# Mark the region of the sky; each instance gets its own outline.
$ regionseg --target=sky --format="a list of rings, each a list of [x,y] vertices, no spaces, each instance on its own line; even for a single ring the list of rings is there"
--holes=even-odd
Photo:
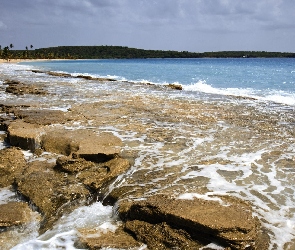
[[[115,45],[146,49],[186,51],[194,52],[235,50],[262,51],[295,52],[295,0],[0,0],[0,44],[2,48],[13,43],[15,49],[23,49],[32,45],[36,48],[71,45]]]

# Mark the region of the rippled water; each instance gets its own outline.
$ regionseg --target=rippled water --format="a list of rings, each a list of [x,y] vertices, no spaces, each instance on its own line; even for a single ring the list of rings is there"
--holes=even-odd
[[[260,218],[271,239],[271,249],[295,249],[295,200],[294,196],[295,150],[295,106],[266,100],[249,98],[245,96],[202,91],[176,91],[159,85],[151,86],[136,82],[121,82],[101,83],[74,78],[62,78],[39,74],[35,74],[28,70],[32,66],[8,65],[0,65],[0,80],[11,76],[27,83],[37,82],[49,91],[49,95],[40,97],[24,96],[17,99],[1,90],[0,101],[7,103],[30,103],[32,108],[36,107],[66,110],[70,108],[84,114],[86,121],[65,124],[68,129],[89,128],[99,131],[110,131],[123,140],[122,155],[129,158],[133,165],[128,172],[118,177],[106,192],[111,192],[113,188],[130,188],[127,197],[140,198],[159,193],[166,193],[177,197],[213,199],[221,195],[231,195],[250,202],[253,207],[255,215]],[[32,231],[31,238],[14,249],[56,249],[63,247],[73,250],[77,236],[77,231],[91,223],[88,219],[97,216],[97,225],[88,225],[100,228],[105,226],[107,230],[112,230],[117,225],[111,213],[111,207],[104,207],[98,202],[89,207],[82,207],[60,220],[52,230],[36,238],[36,232]],[[12,194],[4,190],[0,194],[0,201],[5,202]],[[78,215],[81,220],[81,224],[74,223]]]

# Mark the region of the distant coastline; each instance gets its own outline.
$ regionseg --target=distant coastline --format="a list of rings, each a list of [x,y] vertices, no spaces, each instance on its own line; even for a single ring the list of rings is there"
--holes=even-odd
[[[4,53],[4,49],[0,51],[0,59],[4,59],[6,61],[17,60],[40,59],[128,59],[161,58],[295,58],[295,53],[283,52],[252,51],[228,51],[206,52],[173,51],[155,50],[148,50],[118,46],[59,46],[57,47],[52,47],[36,49],[16,50],[9,50]]]

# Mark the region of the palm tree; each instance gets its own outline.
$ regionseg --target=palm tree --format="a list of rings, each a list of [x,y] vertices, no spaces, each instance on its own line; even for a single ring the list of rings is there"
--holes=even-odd
[[[3,58],[7,60],[8,62],[9,58],[9,48],[7,45],[5,48],[4,46],[3,53]]]

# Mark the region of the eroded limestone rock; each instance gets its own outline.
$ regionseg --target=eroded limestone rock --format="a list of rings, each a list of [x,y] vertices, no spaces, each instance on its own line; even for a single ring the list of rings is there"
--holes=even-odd
[[[205,245],[211,242],[205,240],[201,243],[191,239],[191,237],[185,230],[179,229],[174,229],[169,226],[165,222],[157,224],[152,224],[142,221],[136,220],[131,221],[127,221],[125,225],[125,229],[132,233],[138,241],[145,243],[148,247],[148,249],[161,249],[165,250],[176,249],[198,249]]]
[[[77,178],[84,184],[90,188],[94,190],[98,190],[99,189],[121,174],[125,172],[129,169],[130,165],[128,160],[121,158],[118,157],[104,163],[81,172],[77,174]]]
[[[260,225],[257,219],[253,217],[250,207],[243,203],[230,200],[223,204],[217,201],[202,200],[202,199],[187,200],[173,199],[160,194],[143,201],[125,202],[121,202],[119,206],[119,216],[125,221],[129,221],[138,220],[147,222],[153,224],[165,223],[178,229],[182,229],[189,233],[194,240],[206,239],[210,241],[216,242],[226,247],[230,247],[234,249],[255,249],[260,239]]]
[[[15,121],[10,123],[8,127],[8,139],[9,143],[13,146],[19,147],[26,150],[30,150],[33,152],[38,148],[40,148],[41,139],[41,135],[46,132],[45,131],[44,126],[39,125],[37,124],[33,124],[27,123],[21,120],[17,120]]]
[[[97,163],[84,160],[86,159],[80,158],[75,159],[68,157],[58,157],[55,168],[67,173],[74,174],[76,179],[94,191],[98,191],[102,186],[104,186],[112,180],[129,169],[130,165],[129,161],[125,159],[118,157],[110,160],[103,163]]]
[[[21,174],[24,169],[26,165],[26,161],[22,152],[19,148],[11,147],[12,148],[7,148],[0,150],[0,187],[6,187],[12,185],[15,181],[16,178]]]
[[[74,158],[82,158],[96,162],[104,162],[115,157],[120,151],[120,148],[122,143],[120,139],[111,133],[102,133],[98,134],[93,131],[83,129],[71,131],[67,130],[55,130],[49,131],[43,136],[42,141],[42,148],[47,151],[65,155],[73,155]]]
[[[31,163],[25,170],[22,175],[17,181],[17,190],[34,204],[44,216],[43,225],[45,229],[51,226],[53,222],[61,216],[64,211],[72,211],[75,207],[75,203],[85,203],[91,195],[88,189],[87,190],[83,184],[77,182],[74,177],[54,170],[52,164],[37,161]]]

